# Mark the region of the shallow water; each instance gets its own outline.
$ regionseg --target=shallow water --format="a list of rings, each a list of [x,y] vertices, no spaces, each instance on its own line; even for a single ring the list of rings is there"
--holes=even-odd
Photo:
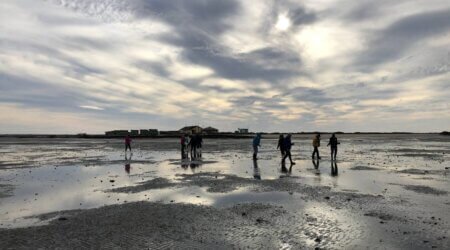
[[[296,165],[286,164],[284,169],[280,162],[280,154],[276,149],[277,138],[263,139],[258,162],[251,161],[251,139],[206,139],[201,158],[194,161],[181,160],[177,139],[143,139],[134,141],[131,159],[129,154],[125,157],[122,140],[46,139],[22,139],[0,138],[0,227],[11,228],[46,224],[34,216],[57,211],[94,208],[108,205],[139,201],[200,204],[222,208],[241,203],[259,203],[278,204],[290,211],[315,212],[330,221],[340,221],[340,228],[347,227],[357,233],[362,224],[378,224],[370,233],[380,230],[378,221],[371,221],[373,217],[357,216],[345,209],[330,213],[326,204],[303,200],[304,194],[288,190],[256,191],[251,187],[267,180],[273,183],[286,178],[293,182],[314,187],[329,187],[332,192],[341,193],[381,196],[388,200],[399,201],[399,211],[407,212],[409,217],[439,217],[443,228],[449,230],[450,186],[449,180],[450,138],[437,135],[340,135],[341,144],[338,151],[337,172],[333,171],[325,139],[322,140],[321,153],[322,158],[317,166],[311,159],[312,148],[309,136],[294,137],[292,154]],[[212,191],[209,186],[199,186],[187,176],[203,173],[217,175],[218,180],[232,174],[245,180],[245,185]],[[132,187],[157,178],[170,182],[153,188],[130,192],[111,192],[116,188]],[[332,226],[316,225],[317,229],[332,230]],[[357,236],[353,241],[346,239],[356,248]],[[345,238],[335,240],[342,241],[349,235],[334,234]],[[282,246],[289,247],[285,240]]]

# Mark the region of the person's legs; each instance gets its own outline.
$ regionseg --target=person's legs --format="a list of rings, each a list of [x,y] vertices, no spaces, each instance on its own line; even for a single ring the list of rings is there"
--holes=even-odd
[[[312,157],[314,158],[314,157],[317,153],[317,158],[319,158],[319,156],[318,147],[314,147],[314,149]]]
[[[319,159],[321,159],[319,152],[318,147],[316,147],[317,157]]]
[[[335,147],[334,150],[334,160],[336,160],[337,151],[337,147]]]
[[[284,165],[285,160],[288,156],[288,151],[284,151],[283,153],[282,162]]]
[[[183,160],[185,157],[185,146],[183,145],[181,145],[181,154]]]
[[[253,155],[253,159],[257,159],[258,147],[259,146],[253,146],[254,151]]]
[[[291,164],[295,164],[292,160],[292,156],[290,151],[287,151],[287,154],[289,158]]]

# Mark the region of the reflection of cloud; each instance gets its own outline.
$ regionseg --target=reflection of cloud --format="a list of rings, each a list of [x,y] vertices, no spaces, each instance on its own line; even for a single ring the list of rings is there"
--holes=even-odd
[[[0,102],[5,112],[18,111],[9,115],[12,120],[1,127],[6,131],[25,131],[28,126],[19,114],[32,110],[54,118],[34,127],[34,131],[47,132],[65,124],[64,119],[89,120],[76,129],[91,132],[101,132],[119,124],[129,128],[137,125],[175,129],[187,124],[200,121],[224,130],[233,131],[244,124],[255,130],[286,130],[295,131],[301,122],[303,130],[352,130],[349,118],[361,121],[361,127],[367,130],[383,130],[373,122],[381,117],[388,121],[395,118],[399,125],[408,119],[399,120],[399,112],[408,117],[422,117],[424,113],[434,114],[438,122],[421,122],[410,129],[418,131],[443,130],[449,115],[437,116],[437,107],[445,106],[449,91],[442,79],[448,78],[449,15],[450,4],[442,1],[399,1],[393,4],[389,1],[381,1],[375,5],[369,1],[333,1],[319,4],[315,1],[267,1],[251,4],[241,1],[166,0],[146,1],[142,0],[130,1],[119,0],[97,1],[54,0],[40,1],[23,0],[1,3],[0,11],[12,14],[14,20],[0,15]]]

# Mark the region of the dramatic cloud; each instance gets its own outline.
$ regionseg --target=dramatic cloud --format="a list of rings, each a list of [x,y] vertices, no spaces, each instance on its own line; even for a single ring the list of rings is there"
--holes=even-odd
[[[346,131],[440,131],[449,129],[450,69],[450,3],[446,1],[389,1],[317,1],[159,0],[35,0],[7,0],[0,3],[0,20],[0,111],[4,120],[0,125],[0,133],[70,133],[83,132],[96,133],[111,129],[154,128],[174,130],[186,125],[214,126],[223,131],[233,131],[239,127],[248,127],[253,131],[311,131],[315,130]]]

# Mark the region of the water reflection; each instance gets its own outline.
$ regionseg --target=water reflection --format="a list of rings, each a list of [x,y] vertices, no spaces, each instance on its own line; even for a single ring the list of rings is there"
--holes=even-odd
[[[337,162],[335,161],[331,161],[331,175],[333,176],[337,176],[338,174],[338,169]]]
[[[290,176],[292,172],[292,168],[294,164],[291,164],[289,168],[290,169],[286,168],[286,166],[285,162],[282,161],[281,164],[281,168],[280,173],[281,171],[282,175],[280,175],[280,178],[288,177]]]
[[[262,180],[261,179],[260,170],[258,166],[257,160],[255,158],[253,161],[253,175],[254,179]]]
[[[130,174],[131,164],[131,158],[132,156],[131,153],[129,157],[127,157],[127,154],[125,154],[125,172],[128,174]]]
[[[315,169],[318,169],[319,167],[319,159],[315,160],[316,159],[312,159],[312,163],[313,163]]]

